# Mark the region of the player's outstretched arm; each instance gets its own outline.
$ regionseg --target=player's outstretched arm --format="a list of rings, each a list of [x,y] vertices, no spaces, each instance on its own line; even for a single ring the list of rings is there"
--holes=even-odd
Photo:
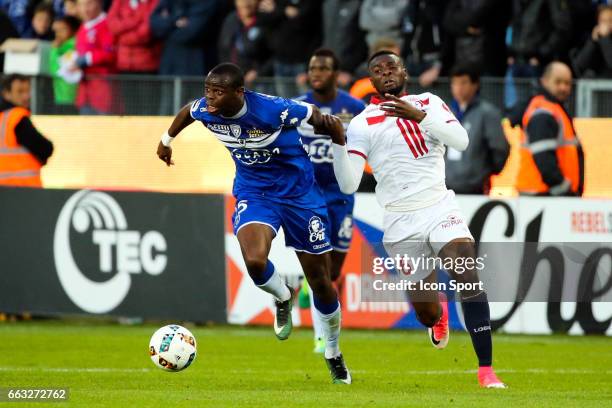
[[[169,166],[174,164],[172,158],[172,149],[170,145],[173,139],[186,127],[191,124],[194,120],[191,116],[190,111],[191,107],[191,103],[189,103],[180,110],[175,117],[168,131],[163,134],[161,140],[158,145],[157,152],[158,157]]]
[[[321,114],[321,127],[325,129],[325,133],[330,135],[332,139],[333,165],[335,175],[341,191],[346,194],[351,194],[357,191],[359,186],[365,165],[365,158],[357,154],[349,154],[347,148],[344,127],[340,119],[334,116]]]

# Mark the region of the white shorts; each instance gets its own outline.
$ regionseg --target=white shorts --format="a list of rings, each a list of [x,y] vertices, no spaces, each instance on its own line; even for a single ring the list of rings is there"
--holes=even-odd
[[[450,241],[461,238],[467,238],[474,240],[456,200],[454,192],[450,189],[440,201],[428,207],[408,212],[395,212],[385,211],[383,223],[384,231],[383,243],[389,257],[395,258],[398,254],[402,258],[406,255],[411,260],[408,272],[403,275],[411,280],[421,280],[428,276],[434,268],[433,263],[419,262],[418,258],[424,259],[437,257],[441,249]]]

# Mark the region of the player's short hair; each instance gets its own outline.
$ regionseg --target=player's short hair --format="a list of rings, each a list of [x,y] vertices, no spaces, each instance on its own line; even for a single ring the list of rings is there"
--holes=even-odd
[[[219,76],[224,76],[228,77],[229,81],[229,86],[235,88],[239,88],[244,86],[244,74],[242,70],[238,65],[231,63],[221,63],[213,68],[208,74],[208,76],[214,75]]]
[[[54,20],[57,22],[62,22],[66,24],[70,29],[72,33],[76,33],[78,30],[81,24],[81,22],[78,18],[73,16],[66,15]]]
[[[398,57],[401,62],[401,57],[394,52],[389,50],[380,50],[371,55],[369,59],[368,60],[368,67],[370,66],[373,61],[374,60],[379,57],[385,55],[389,55]],[[402,63],[403,65],[403,60]]]
[[[480,83],[480,70],[475,66],[471,64],[456,64],[451,70],[450,77],[468,76],[472,83]]]
[[[3,77],[1,83],[1,91],[4,92],[10,92],[12,88],[13,83],[19,81],[23,82],[24,81],[30,81],[30,77],[20,74],[19,74],[13,73],[15,74],[10,74]]]
[[[328,48],[319,48],[313,52],[312,57],[328,57],[332,59],[332,69],[336,72],[339,68],[339,60],[337,56],[334,52],[334,51]]]

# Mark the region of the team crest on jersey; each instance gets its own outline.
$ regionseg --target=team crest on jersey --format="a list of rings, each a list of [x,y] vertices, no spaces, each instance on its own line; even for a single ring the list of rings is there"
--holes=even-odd
[[[230,127],[232,133],[234,137],[239,138],[241,134],[241,129],[240,125],[235,124],[231,124]]]
[[[308,227],[309,231],[309,239],[311,243],[319,241],[325,241],[325,228],[323,222],[318,216],[314,216],[310,218]]]

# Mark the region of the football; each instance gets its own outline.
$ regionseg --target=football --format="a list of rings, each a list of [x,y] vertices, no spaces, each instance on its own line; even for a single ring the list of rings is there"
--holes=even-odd
[[[156,366],[166,371],[180,371],[190,366],[196,357],[197,351],[197,347],[195,338],[189,330],[179,325],[172,324],[162,327],[153,334],[150,341],[149,348],[150,357]]]

